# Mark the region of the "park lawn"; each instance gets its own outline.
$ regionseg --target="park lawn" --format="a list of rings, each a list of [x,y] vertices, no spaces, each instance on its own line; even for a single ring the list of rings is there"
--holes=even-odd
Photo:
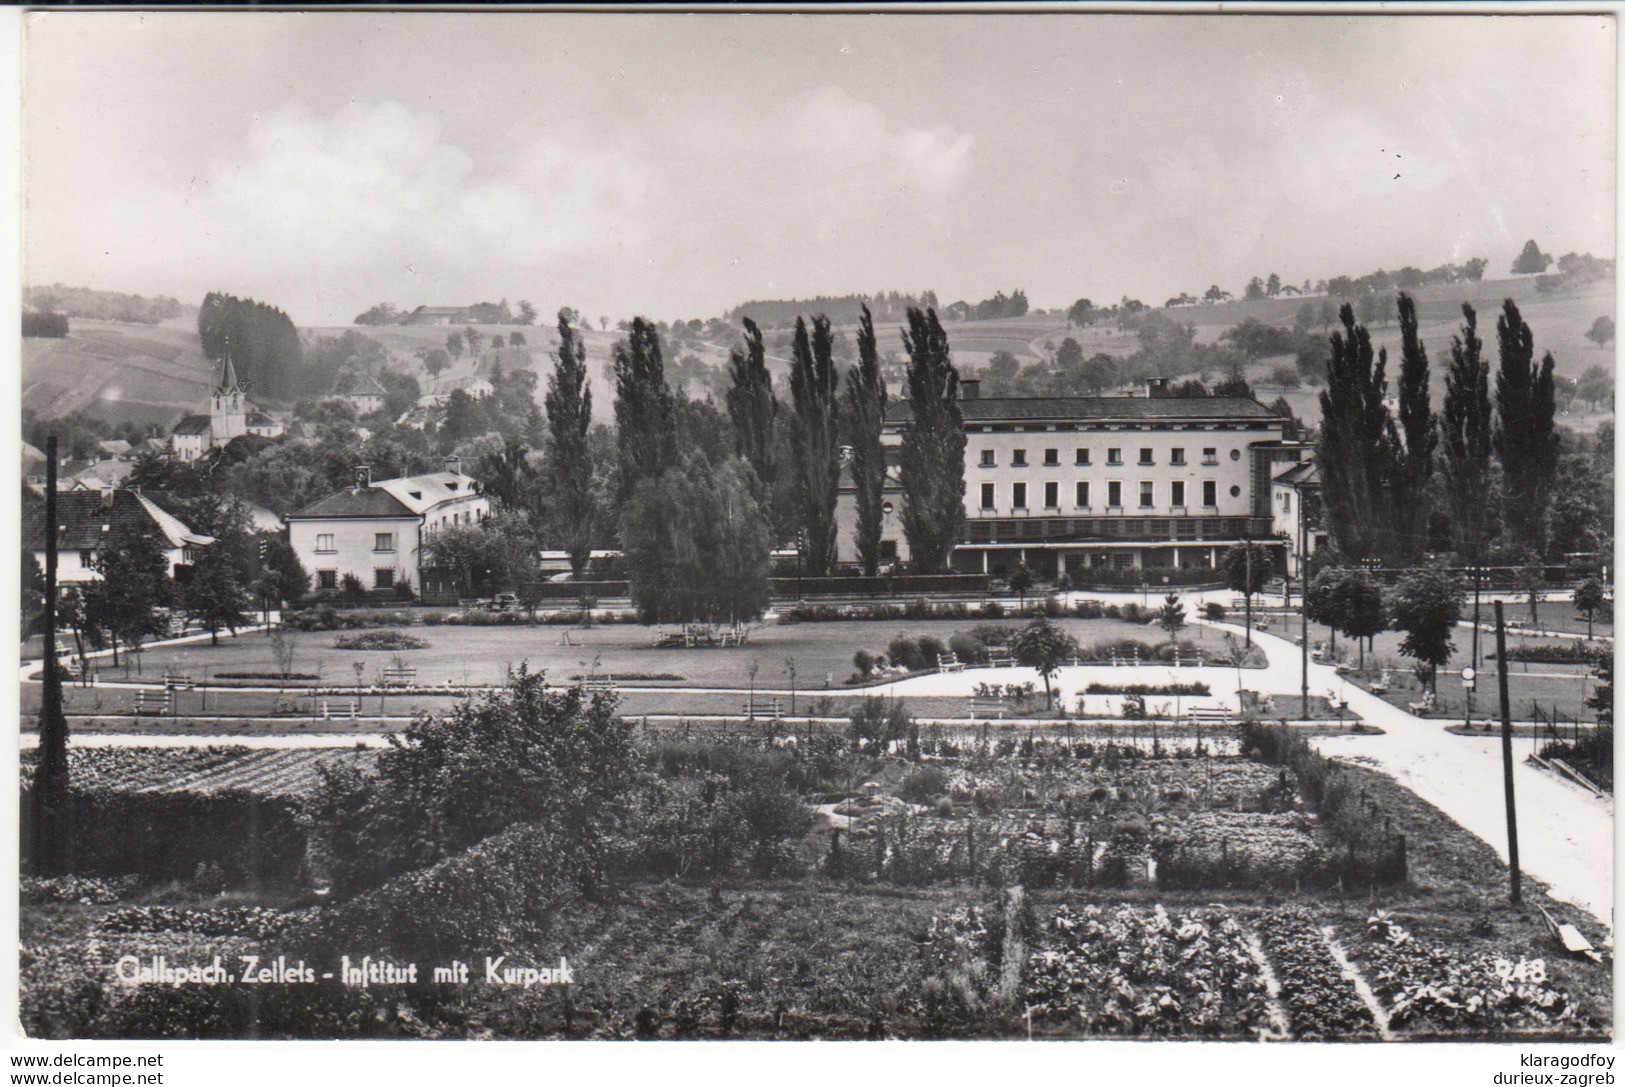
[[[413,626],[410,631],[430,643],[427,649],[373,652],[334,649],[335,632],[289,633],[295,643],[292,672],[316,674],[328,685],[354,685],[354,664],[363,665],[362,682],[371,684],[382,669],[403,665],[416,668],[419,684],[492,685],[502,683],[509,670],[525,665],[560,682],[591,673],[603,676],[655,675],[683,677],[662,682],[672,685],[747,689],[752,685],[751,666],[756,665],[755,688],[790,689],[792,660],[799,689],[841,688],[854,671],[852,657],[859,648],[882,654],[893,637],[931,635],[946,643],[955,631],[969,631],[979,620],[968,619],[771,623],[754,626],[744,647],[653,649],[659,628],[634,624],[609,624],[584,628],[553,625]],[[156,647],[141,653],[140,676],[156,680],[166,669],[202,681],[206,672],[278,672],[271,639],[262,634],[246,634],[219,642]],[[1055,622],[1083,644],[1110,639],[1135,638],[1152,644],[1167,640],[1160,628],[1112,619],[1062,619]],[[1219,653],[1225,648],[1222,637],[1196,623],[1182,632],[1184,638]],[[1022,625],[1018,619],[1000,622],[1013,631]]]

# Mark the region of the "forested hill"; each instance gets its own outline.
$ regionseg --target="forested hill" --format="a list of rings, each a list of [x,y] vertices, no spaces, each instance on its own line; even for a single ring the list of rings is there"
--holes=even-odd
[[[838,296],[821,296],[809,299],[761,300],[748,302],[729,310],[724,319],[730,324],[737,326],[742,318],[748,317],[764,328],[786,327],[793,324],[797,316],[826,315],[837,325],[856,323],[863,305],[868,305],[876,321],[902,320],[909,306],[937,305],[934,292],[926,291],[921,297],[892,291],[872,296],[853,294]]]
[[[196,319],[197,307],[166,296],[151,297],[58,284],[25,288],[22,299],[27,305],[43,311],[65,314],[69,317],[131,323],[154,324],[171,319]]]

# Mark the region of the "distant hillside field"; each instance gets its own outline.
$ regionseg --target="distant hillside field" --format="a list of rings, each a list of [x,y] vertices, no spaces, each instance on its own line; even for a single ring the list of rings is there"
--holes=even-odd
[[[70,335],[61,339],[23,338],[21,354],[21,406],[44,416],[60,416],[79,411],[115,422],[133,421],[143,425],[166,427],[182,414],[196,410],[205,402],[213,380],[213,368],[201,352],[194,322],[177,321],[151,325],[134,325],[74,318],[70,323]]]

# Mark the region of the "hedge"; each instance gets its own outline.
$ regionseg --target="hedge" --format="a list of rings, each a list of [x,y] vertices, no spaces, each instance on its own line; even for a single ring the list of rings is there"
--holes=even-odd
[[[776,577],[770,579],[770,594],[776,598],[846,595],[857,596],[895,596],[925,593],[948,593],[983,594],[991,587],[991,578],[984,574],[941,574],[937,575],[897,575],[871,578],[859,576],[811,577]]]
[[[201,864],[217,864],[233,884],[280,883],[298,880],[303,873],[307,839],[295,802],[236,790],[205,794],[173,792],[148,793],[73,788],[71,871],[81,875],[110,876],[134,875],[150,880],[190,879]],[[21,841],[30,840],[32,820],[31,788],[24,787],[21,800]]]

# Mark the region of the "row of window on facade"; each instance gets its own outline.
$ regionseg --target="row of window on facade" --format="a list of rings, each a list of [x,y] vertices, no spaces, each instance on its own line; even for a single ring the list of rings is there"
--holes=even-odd
[[[375,553],[385,552],[392,553],[396,550],[396,534],[391,532],[380,532],[374,534],[374,545],[372,549]],[[317,534],[315,550],[317,554],[328,553],[336,553],[335,535],[330,533]]]
[[[1168,483],[1169,506],[1180,509],[1186,506],[1187,490],[1185,481],[1178,480]],[[1110,510],[1123,508],[1123,482],[1110,480],[1106,485],[1106,505]],[[1043,509],[1060,509],[1060,482],[1043,482]],[[1157,485],[1152,481],[1141,481],[1139,485],[1139,508],[1152,508],[1156,506]],[[998,509],[998,484],[982,483],[980,493],[982,510]],[[1028,509],[1028,483],[1011,483],[1011,509]],[[1074,492],[1074,507],[1091,508],[1091,481],[1076,481]],[[1201,481],[1201,506],[1208,508],[1217,508],[1217,481]],[[1240,497],[1240,486],[1231,486],[1231,497]]]
[[[316,571],[316,586],[318,590],[332,590],[339,588],[339,577],[337,569],[321,569]],[[397,570],[390,568],[375,568],[373,589],[391,589],[395,587]]]
[[[1043,452],[1042,464],[1046,466],[1058,466],[1060,462],[1060,449],[1047,447]],[[1092,465],[1090,448],[1086,447],[1076,447],[1074,465],[1087,466]],[[997,450],[984,448],[981,452],[980,467],[997,467]],[[1217,447],[1203,447],[1201,464],[1210,466],[1219,464]],[[1184,447],[1177,447],[1169,450],[1169,464],[1177,466],[1187,464]],[[1012,450],[1011,466],[1024,467],[1028,465],[1027,449],[1019,448]],[[1121,448],[1107,448],[1107,458],[1105,463],[1109,466],[1119,466],[1124,464]],[[1155,464],[1154,449],[1142,446],[1139,451],[1138,465],[1151,466]],[[1230,453],[1231,460],[1240,460],[1240,449],[1233,449]]]

